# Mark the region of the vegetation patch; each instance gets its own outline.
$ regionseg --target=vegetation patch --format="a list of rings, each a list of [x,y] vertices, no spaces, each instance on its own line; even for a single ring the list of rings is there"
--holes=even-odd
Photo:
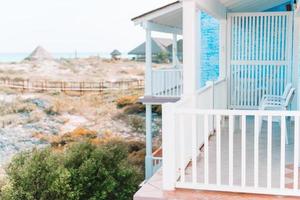
[[[18,100],[14,102],[2,102],[0,105],[0,114],[3,115],[13,114],[24,113],[29,113],[36,109],[36,105],[32,103],[27,102],[19,100]]]
[[[136,104],[129,105],[124,108],[124,113],[129,115],[134,114],[140,114],[145,113],[145,105],[144,105],[140,103],[134,103]]]
[[[73,145],[62,153],[55,152],[50,149],[34,150],[30,152],[22,153],[15,157],[7,169],[8,179],[10,181],[1,188],[0,198],[4,200],[25,199],[39,200],[42,199],[70,200],[89,199],[105,200],[109,199],[122,200],[132,199],[133,195],[136,191],[142,179],[142,171],[132,163],[133,155],[129,160],[130,152],[136,152],[141,146],[120,141],[111,141],[104,145],[98,146],[86,142]]]
[[[125,106],[132,105],[136,103],[138,99],[138,96],[122,96],[124,97],[119,97],[121,98],[117,99],[116,103],[118,108],[124,108]]]
[[[139,116],[137,116],[131,115],[133,116],[129,116],[129,124],[133,130],[134,131],[138,133],[145,133],[145,119]]]

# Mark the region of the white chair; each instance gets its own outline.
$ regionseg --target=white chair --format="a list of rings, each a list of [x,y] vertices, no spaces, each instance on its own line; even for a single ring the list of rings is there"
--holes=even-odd
[[[292,84],[287,84],[287,85],[285,88],[284,92],[282,96],[276,95],[264,95],[260,103],[260,110],[287,110],[287,107],[283,108],[281,107],[283,106],[287,103],[290,103],[285,101],[287,100],[289,101],[292,99],[288,99],[288,94],[293,95],[293,93],[291,93],[292,88]],[[292,97],[291,95],[290,98]],[[277,108],[279,109],[276,109]]]
[[[292,100],[295,93],[295,89],[294,87],[293,89],[291,84],[288,84],[286,87],[284,92],[282,96],[269,95],[265,95],[262,100],[259,107],[260,110],[288,110],[288,108]],[[273,121],[278,122],[280,122],[280,117],[273,117]],[[264,117],[263,116],[260,122],[260,129],[262,126],[262,121],[266,121],[266,118]],[[288,144],[288,131],[286,131],[286,144]]]

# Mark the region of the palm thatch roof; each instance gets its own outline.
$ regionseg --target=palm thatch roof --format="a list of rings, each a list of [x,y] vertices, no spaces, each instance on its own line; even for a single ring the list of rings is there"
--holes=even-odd
[[[42,47],[41,46],[37,46],[39,47],[36,47],[34,51],[26,58],[24,59],[27,60],[31,60],[29,61],[36,60],[53,60],[53,58],[51,54]]]
[[[111,51],[111,56],[120,56],[121,54],[121,52],[115,49],[112,53]]]

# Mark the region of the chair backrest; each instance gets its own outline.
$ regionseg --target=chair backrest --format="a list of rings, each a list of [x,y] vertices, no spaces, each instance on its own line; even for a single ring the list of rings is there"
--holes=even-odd
[[[288,94],[284,104],[285,107],[288,107],[292,100],[295,93],[295,88],[291,88]]]
[[[289,95],[291,88],[292,90],[292,84],[290,83],[288,83],[285,88],[284,92],[282,96],[283,99],[287,99],[288,93]]]

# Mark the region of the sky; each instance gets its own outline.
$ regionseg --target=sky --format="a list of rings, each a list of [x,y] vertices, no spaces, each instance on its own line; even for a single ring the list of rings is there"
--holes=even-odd
[[[127,52],[145,40],[145,33],[140,26],[135,26],[131,19],[132,18],[148,11],[172,2],[176,0],[1,0],[0,13],[0,53],[18,53],[31,52],[36,46],[40,45],[49,51],[58,53],[79,51],[77,52],[110,52],[114,49],[118,49],[123,52]]]

